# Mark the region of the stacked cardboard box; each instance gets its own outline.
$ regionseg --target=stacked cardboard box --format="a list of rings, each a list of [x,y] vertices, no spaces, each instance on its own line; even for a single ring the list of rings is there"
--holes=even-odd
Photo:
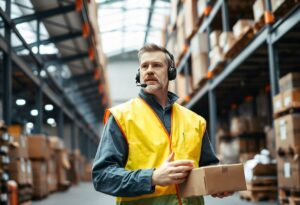
[[[73,184],[77,185],[80,181],[80,157],[81,155],[80,150],[76,149],[73,153],[70,153],[70,157],[69,155],[71,167],[68,178],[72,184]]]
[[[29,157],[31,160],[32,167],[33,181],[34,190],[33,191],[33,196],[36,198],[42,198],[48,195],[49,189],[48,191],[47,180],[47,162],[49,159],[50,155],[50,151],[47,139],[45,135],[39,134],[41,135],[34,135],[28,136],[28,153]]]
[[[184,18],[184,12],[182,11],[180,11],[178,15],[177,21],[176,24],[176,37],[175,52],[174,56],[175,60],[175,64],[177,65],[181,59],[186,49],[185,32],[185,28],[184,23],[185,25]]]
[[[256,0],[254,4],[253,5],[253,12],[254,16],[255,28],[259,30],[260,29],[265,25],[264,17],[264,13],[266,10],[266,5],[264,0]]]
[[[251,117],[233,117],[231,123],[231,127],[230,131],[232,136],[237,137],[238,141],[240,160],[242,162],[244,162],[248,160],[253,158],[255,154],[259,153],[260,151],[266,147],[266,138],[265,134],[262,130],[262,125],[257,124],[258,121],[259,123],[259,118]]]
[[[294,108],[300,108],[300,73],[290,73],[282,77],[279,82],[280,86],[280,93],[273,98],[273,111],[275,116],[277,116],[281,113],[285,111],[287,111]]]
[[[264,200],[276,200],[277,198],[277,177],[276,164],[269,164],[271,163],[264,164],[258,163],[253,167],[252,172],[252,176],[247,183],[247,191],[243,191],[239,193],[242,199],[250,200],[250,201],[254,202]]]
[[[273,98],[274,123],[274,127],[276,139],[277,160],[278,164],[277,166],[278,176],[278,184],[280,196],[281,203],[284,203],[294,196],[286,193],[300,193],[300,162],[299,158],[300,150],[300,134],[299,130],[300,120],[300,115],[297,111],[297,108],[300,108],[300,99],[298,94],[300,87],[299,78],[300,80],[300,73],[289,73],[281,78],[279,83],[280,85],[280,93]]]
[[[177,90],[177,95],[179,96],[178,103],[183,103],[189,96],[192,92],[193,91],[192,87],[192,83],[191,76],[184,77],[186,76],[182,74],[178,74],[176,78]]]
[[[215,67],[216,65],[225,61],[225,57],[222,48],[220,46],[219,42],[219,38],[221,34],[221,31],[217,30],[216,30],[212,32],[211,32],[209,36],[210,44],[211,49],[209,53],[210,63],[211,67]]]
[[[71,169],[70,168],[70,165],[68,156],[67,151],[64,147],[64,144],[60,138],[56,136],[52,136],[48,138],[49,142],[50,151],[51,155],[49,164],[51,167],[48,171],[49,185],[53,191],[57,190],[55,189],[64,190],[69,187],[70,184],[67,178],[67,170]]]
[[[11,138],[8,134],[7,132],[7,128],[3,121],[0,120],[0,169],[1,175],[0,192],[1,196],[0,199],[0,203],[3,204],[9,204],[8,199],[9,198],[8,194],[8,190],[7,183],[9,179],[8,170],[9,159],[8,155],[9,149],[9,145],[12,139]]]
[[[32,170],[31,163],[28,157],[28,145],[27,138],[25,135],[25,130],[22,125],[11,125],[8,129],[9,134],[11,135],[13,140],[10,144],[10,149],[9,154],[11,161],[9,167],[10,177],[17,182],[18,185],[19,203],[23,203],[31,200],[33,189],[32,191],[33,181]]]
[[[192,77],[193,89],[197,89],[200,83],[204,81],[207,77],[208,65],[208,34],[206,33],[198,33],[192,38],[191,43],[191,48],[192,52],[191,56],[192,64]]]
[[[184,2],[184,14],[185,24],[184,22],[185,30],[185,35],[187,39],[190,39],[195,32],[196,32],[197,26],[197,0],[187,0],[185,1]]]

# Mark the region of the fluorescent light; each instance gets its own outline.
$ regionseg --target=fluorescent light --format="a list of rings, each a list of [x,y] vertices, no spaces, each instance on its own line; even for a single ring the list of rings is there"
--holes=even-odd
[[[34,125],[32,122],[28,122],[27,124],[26,122],[26,127],[30,129],[31,129],[35,126]]]
[[[52,111],[54,107],[53,106],[52,104],[46,104],[45,106],[45,110],[48,111]]]
[[[26,104],[26,101],[23,99],[18,99],[17,98],[16,103],[18,106],[22,106]]]
[[[55,123],[55,120],[52,118],[48,118],[47,121],[48,124],[51,125]]]
[[[38,114],[38,110],[34,109],[30,111],[30,114],[33,116],[37,116]]]

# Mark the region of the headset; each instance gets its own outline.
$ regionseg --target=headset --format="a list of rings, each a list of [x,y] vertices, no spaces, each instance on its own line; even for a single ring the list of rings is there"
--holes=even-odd
[[[168,79],[169,81],[177,79],[176,78],[177,73],[174,60],[174,57],[169,51],[165,50],[165,53],[169,56],[171,60],[171,64],[168,69]],[[135,78],[136,83],[138,86],[143,85],[145,84],[140,84],[140,68],[139,68]],[[145,87],[147,86],[143,86],[141,87]]]

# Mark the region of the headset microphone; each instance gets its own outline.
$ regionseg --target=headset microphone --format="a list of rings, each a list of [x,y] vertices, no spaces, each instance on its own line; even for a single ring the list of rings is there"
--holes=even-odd
[[[137,86],[139,86],[143,88],[146,88],[147,86],[147,84],[137,84]]]

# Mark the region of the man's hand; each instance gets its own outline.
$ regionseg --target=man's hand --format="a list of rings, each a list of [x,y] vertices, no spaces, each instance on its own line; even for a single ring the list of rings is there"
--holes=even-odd
[[[234,192],[225,192],[221,193],[213,194],[210,196],[217,198],[222,198],[230,196],[234,194]]]
[[[183,182],[184,182],[190,171],[194,168],[193,161],[191,160],[180,160],[172,161],[174,156],[174,152],[168,156],[168,157],[166,161],[157,169],[153,172],[152,179],[152,185],[155,186],[155,185],[166,186],[173,184],[179,184]]]

